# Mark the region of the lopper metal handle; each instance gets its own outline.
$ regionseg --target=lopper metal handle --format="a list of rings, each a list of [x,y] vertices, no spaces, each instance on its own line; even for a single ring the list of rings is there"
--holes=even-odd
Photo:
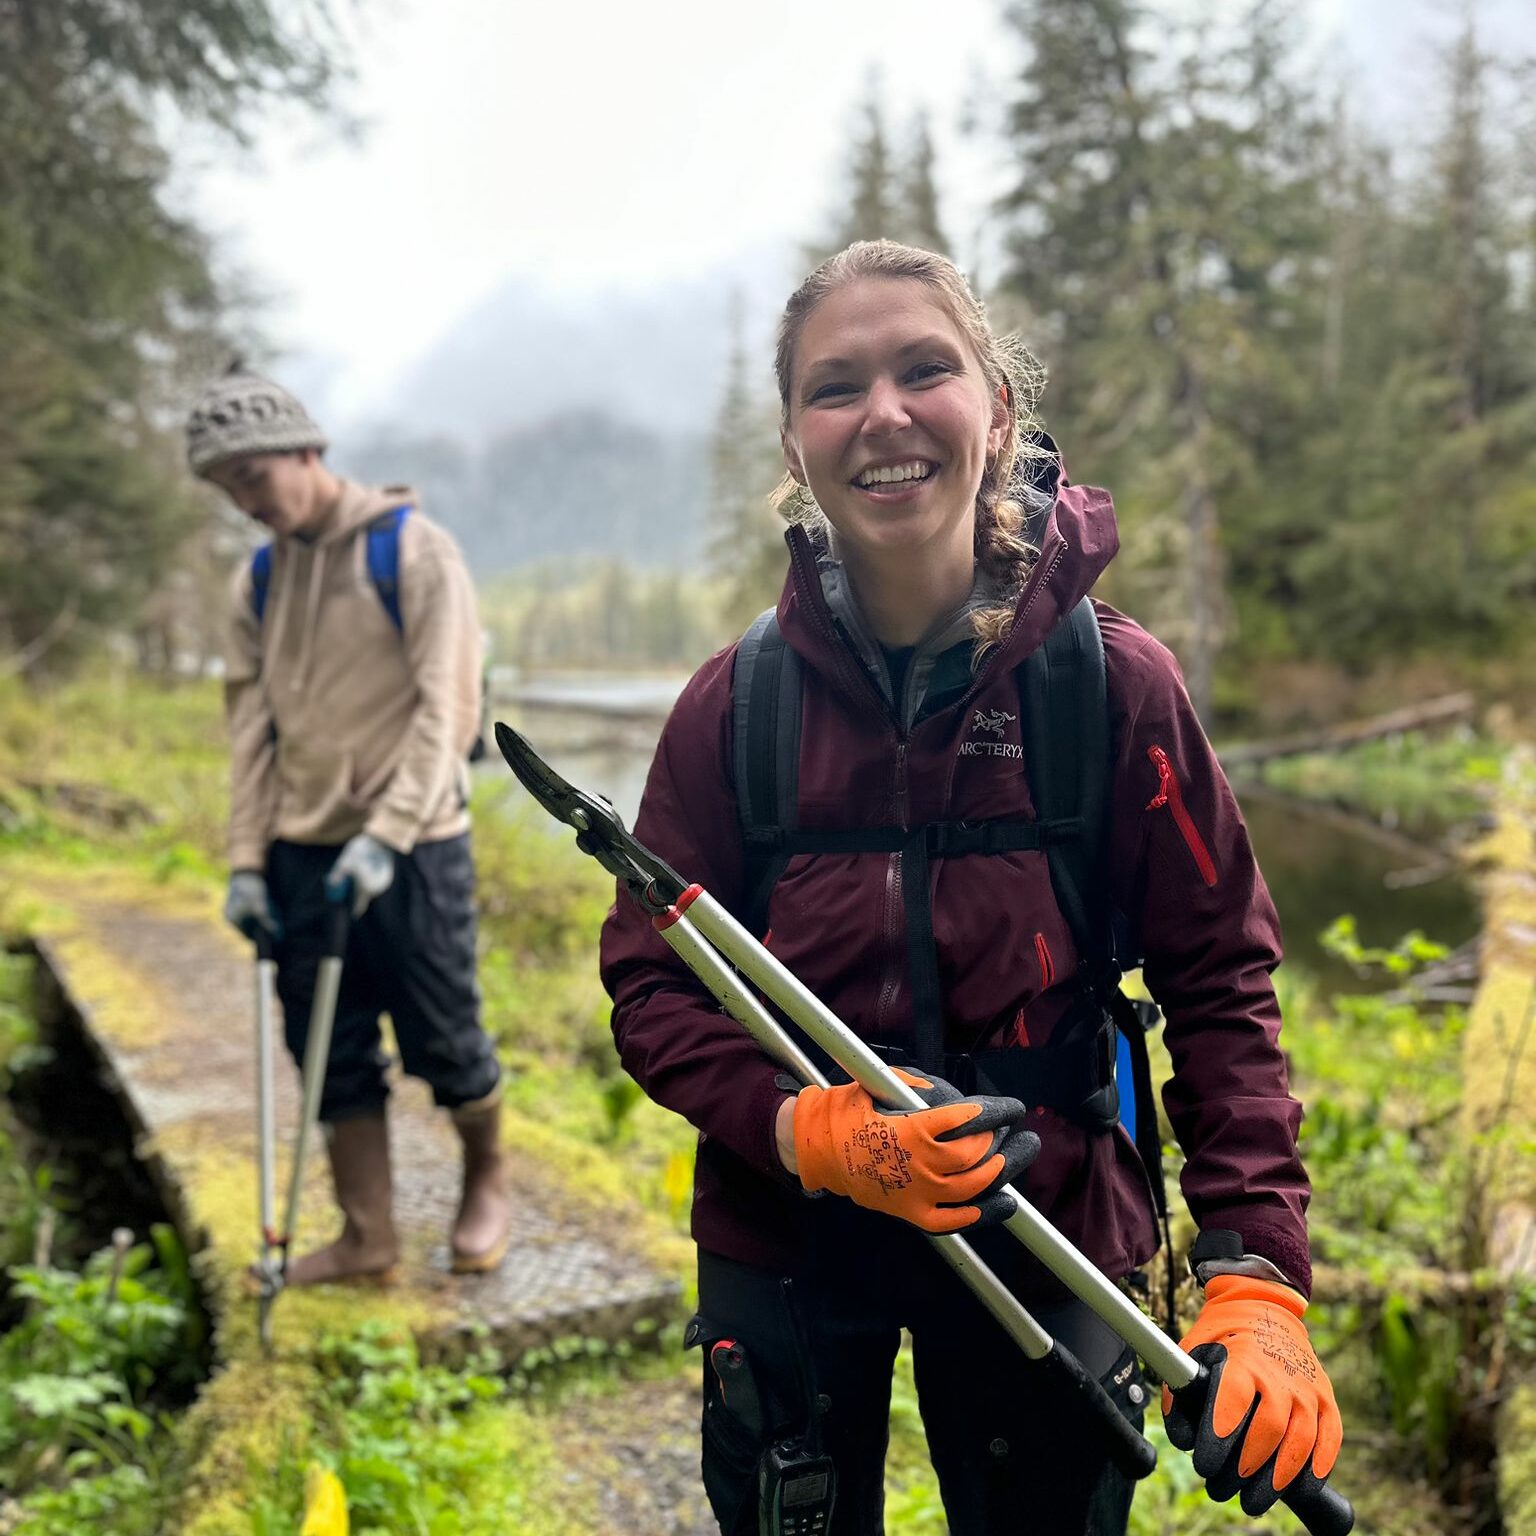
[[[699,885],[686,886],[673,870],[629,835],[610,806],[599,807],[555,774],[517,733],[498,721],[496,742],[512,770],[545,811],[579,829],[578,846],[613,871],[648,913],[665,916],[656,926],[703,980],[707,971],[721,972],[709,984],[721,1004],[778,1059],[785,1060],[780,1044],[807,1061],[741,982],[742,977],[759,988],[877,1099],[892,1107],[923,1108],[924,1104],[858,1036]],[[1016,1238],[1150,1364],[1197,1418],[1210,1387],[1200,1364],[1165,1335],[1011,1186],[1015,1212],[1004,1225]],[[1087,1373],[1005,1292],[1015,1314],[1010,1328],[1001,1296],[990,1301],[978,1279],[1000,1284],[977,1260],[978,1275],[965,1277],[1029,1356],[1066,1375],[1080,1392]],[[1352,1507],[1307,1470],[1281,1497],[1314,1536],[1347,1536],[1355,1524]],[[1111,1453],[1117,1465],[1134,1477],[1144,1476],[1156,1451],[1117,1443]],[[1113,1421],[1140,1441],[1101,1388],[1102,1403],[1085,1394],[1097,1417],[1107,1404]],[[962,1241],[934,1243],[963,1274]],[[668,925],[693,931],[693,923],[679,922],[682,913],[695,905],[692,945]],[[700,971],[683,950],[693,946],[712,961]],[[602,822],[601,836],[588,816],[589,805]],[[759,1020],[770,1022],[768,1033],[755,1028]],[[720,954],[741,974],[720,964]]]
[[[296,1232],[307,1149],[313,1128],[317,1122],[327,1067],[351,918],[350,907],[345,900],[329,902],[325,944],[315,984],[302,1069],[301,1107],[282,1234],[285,1243],[292,1240]]]
[[[1146,1477],[1156,1468],[1157,1450],[1125,1417],[1111,1397],[1066,1347],[1049,1335],[959,1233],[925,1236],[935,1253],[949,1265],[1026,1357],[1050,1373],[1065,1389],[1067,1398],[1096,1420],[1105,1437],[1108,1454],[1116,1467],[1132,1480]],[[800,1081],[826,1088],[828,1079],[763,1006],[747,984],[678,907],[653,920],[657,930],[730,1015],[738,1021],[767,1054],[790,1069]],[[892,1076],[891,1108],[925,1109],[928,1105],[907,1084]]]
[[[258,1321],[258,1334],[263,1350],[270,1348],[271,1273],[273,1264],[276,1176],[276,1151],[274,1067],[274,1024],[276,979],[275,940],[270,930],[259,925],[254,936],[256,952],[256,1053],[259,1227],[258,1266],[262,1284]]]
[[[692,886],[677,906],[686,908],[702,935],[789,1015],[800,1028],[878,1099],[895,1107],[922,1108],[922,1102],[861,1039],[702,888]],[[1177,1395],[1196,1387],[1203,1373],[1199,1363],[1170,1339],[1044,1218],[1016,1189],[1010,1189],[1016,1208],[1004,1227],[1151,1365]],[[1282,1497],[1315,1536],[1343,1536],[1353,1528],[1354,1512],[1346,1499],[1306,1473]],[[1189,1399],[1192,1406],[1203,1403],[1203,1395]]]

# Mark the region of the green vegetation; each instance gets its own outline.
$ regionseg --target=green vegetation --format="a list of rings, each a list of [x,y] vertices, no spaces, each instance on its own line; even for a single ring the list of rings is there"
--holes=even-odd
[[[27,957],[11,955],[0,949],[0,1271],[31,1258],[36,1229],[49,1195],[52,1178],[48,1167],[29,1168],[21,1153],[21,1131],[10,1109],[9,1096],[14,1078],[38,1052],[35,1027],[29,1013],[27,996],[33,970]]]
[[[1002,287],[1028,311],[1029,337],[1053,375],[1045,411],[1079,476],[1114,489],[1123,538],[1108,592],[1178,649],[1202,714],[1215,701],[1257,709],[1253,665],[1349,654],[1368,665],[1406,656],[1489,656],[1518,639],[1536,568],[1531,505],[1536,304],[1520,277],[1530,234],[1517,119],[1500,104],[1515,88],[1480,45],[1475,8],[1466,8],[1458,34],[1421,62],[1438,84],[1422,105],[1428,152],[1392,154],[1347,107],[1348,85],[1321,81],[1301,45],[1302,7],[1288,4],[1196,11],[1122,0],[1022,0],[1005,8],[1021,57],[1009,94],[1005,142],[1017,173],[1006,201],[1011,260]]]
[[[483,622],[493,638],[492,660],[507,659],[522,667],[692,667],[721,641],[720,597],[713,584],[702,577],[673,571],[636,572],[610,559],[586,560],[537,566],[488,582],[480,600]]]
[[[1491,793],[1498,782],[1505,751],[1491,738],[1467,729],[1431,735],[1416,731],[1361,744],[1341,752],[1308,754],[1278,759],[1262,765],[1262,781],[1271,788],[1304,799],[1343,804],[1378,821],[1427,838],[1440,836],[1448,828],[1465,825],[1488,810]]]
[[[164,882],[182,875],[206,882],[220,869],[227,804],[227,762],[219,689],[213,683],[168,687],[147,686],[134,674],[97,665],[44,697],[14,679],[0,678],[0,854],[25,852],[74,863],[122,860]]]
[[[151,1244],[97,1253],[81,1273],[44,1266],[13,1266],[9,1271],[9,1302],[21,1316],[0,1339],[0,1489],[19,1497],[46,1530],[79,1530],[81,1521],[131,1509],[135,1524],[112,1523],[114,1531],[156,1531],[161,1516],[171,1423],[166,1406],[185,1402],[197,1379],[201,1323],[185,1255],[173,1230],[156,1227]]]
[[[340,1474],[363,1531],[526,1529],[575,1536],[601,1522],[562,1481],[563,1405],[679,1372],[675,1338],[658,1358],[627,1348],[590,1357],[575,1343],[520,1361],[422,1362],[401,1324],[317,1328],[318,1340],[269,1375],[244,1355],[228,1363],[191,1414],[170,1421],[167,1405],[186,1389],[162,1353],[189,1318],[171,1266],[137,1249],[110,1310],[100,1306],[112,1256],[99,1254],[81,1269],[14,1269],[13,1304],[27,1319],[0,1347],[0,1372],[16,1382],[9,1433],[29,1446],[26,1467],[0,1459],[39,1531],[108,1527],[127,1536],[172,1529],[209,1536],[295,1531],[307,1466],[318,1461]],[[1370,1507],[1370,1528],[1398,1536],[1436,1529],[1437,1495],[1475,1425],[1478,1391],[1495,1345],[1511,1369],[1536,1345],[1518,1319],[1531,1298],[1509,1297],[1498,1306],[1426,1304],[1416,1278],[1458,1269],[1481,1164],[1457,1136],[1463,1014],[1390,995],[1318,998],[1302,979],[1286,978],[1287,1041],[1304,1101],[1318,1261],[1356,1287],[1313,1315],[1353,1427],[1340,1482]],[[687,1127],[646,1100],[616,1066],[591,956],[612,885],[536,815],[508,811],[504,784],[485,785],[477,831],[486,1016],[510,1069],[507,1101],[517,1137],[562,1180],[562,1199],[637,1232],[655,1262],[687,1284],[692,1275],[686,1225],[693,1138]],[[0,793],[9,809],[0,837],[0,861],[21,877],[87,866],[96,882],[131,875],[213,916],[224,788],[218,690],[209,684],[165,690],[89,673],[42,705],[10,684],[0,702]],[[894,1398],[890,1476],[892,1529],[941,1531],[942,1519],[904,1356]],[[1173,1452],[1137,1498],[1134,1532],[1239,1530],[1242,1518],[1210,1505]],[[1412,743],[1394,756],[1398,783],[1438,784],[1439,793],[1476,798],[1495,770],[1485,743]],[[26,1265],[48,1181],[0,1155],[0,1229],[11,1265]],[[25,1013],[26,961],[0,963],[0,1073],[21,1066],[36,1048]],[[1387,951],[1365,949],[1346,920],[1333,928],[1329,947],[1355,967],[1385,966],[1399,992],[1439,950],[1415,937]],[[1362,772],[1343,792],[1367,795],[1379,753],[1361,749]]]
[[[312,1455],[336,1472],[345,1489],[353,1532],[431,1532],[433,1536],[492,1536],[511,1530],[555,1533],[571,1526],[550,1507],[540,1482],[553,1480],[558,1458],[534,1412],[507,1405],[503,1365],[492,1353],[473,1357],[457,1370],[422,1364],[414,1343],[377,1324],[365,1324],[351,1335],[322,1337],[313,1355],[314,1384],[307,1396],[313,1435]],[[264,1478],[252,1508],[251,1530],[258,1536],[289,1532],[302,1505],[304,1467],[289,1445],[272,1477]]]
[[[22,1320],[0,1343],[0,1529],[14,1512],[43,1536],[96,1528],[128,1536],[297,1532],[307,1466],[319,1462],[341,1475],[357,1532],[487,1533],[513,1529],[536,1536],[574,1536],[601,1526],[587,1491],[568,1486],[557,1426],[567,1398],[678,1371],[677,1337],[659,1354],[650,1332],[610,1348],[574,1339],[506,1361],[481,1350],[452,1365],[421,1362],[409,1332],[397,1322],[323,1331],[318,1342],[270,1371],[243,1353],[227,1360],[192,1414],[172,1420],[166,1405],[184,1394],[193,1311],[168,1245],[157,1261],[139,1247],[122,1267],[110,1307],[103,1301],[115,1256],[97,1253],[81,1270],[12,1268],[6,1324]],[[625,1224],[661,1268],[690,1283],[691,1247],[685,1237],[693,1133],[643,1097],[617,1069],[591,958],[612,882],[534,816],[481,814],[476,841],[482,901],[481,968],[487,1018],[509,1067],[508,1112],[521,1142],[559,1177],[570,1205]],[[0,932],[22,928],[52,873],[88,869],[96,885],[133,881],[214,919],[227,772],[218,691],[211,683],[164,689],[90,671],[42,703],[14,682],[0,682],[0,865],[6,873]],[[10,1144],[0,1104],[0,1262],[25,1265],[50,1191],[49,1170],[29,1171]],[[0,1089],[38,1047],[25,1004],[31,962],[0,954]],[[506,785],[493,781],[478,792],[487,803],[503,800]]]

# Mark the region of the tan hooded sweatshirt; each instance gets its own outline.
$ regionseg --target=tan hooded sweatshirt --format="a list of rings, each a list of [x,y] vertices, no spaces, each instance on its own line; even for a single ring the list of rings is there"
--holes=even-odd
[[[399,852],[468,830],[466,753],[479,729],[482,647],[472,582],[453,538],[420,513],[416,496],[404,488],[371,489],[343,481],[340,501],[312,535],[275,538],[263,620],[256,620],[250,561],[244,561],[234,580],[226,647],[226,704],[232,739],[232,786],[229,846],[230,868],[261,870],[271,841],[337,845],[364,830]],[[399,529],[398,599],[403,626],[397,631],[366,568],[366,525],[384,512],[408,503],[413,509]]]

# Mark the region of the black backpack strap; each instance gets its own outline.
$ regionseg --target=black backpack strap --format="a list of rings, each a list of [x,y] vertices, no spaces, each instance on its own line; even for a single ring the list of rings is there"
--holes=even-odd
[[[1047,850],[1053,889],[1093,983],[1107,993],[1119,978],[1113,964],[1113,945],[1104,870],[1110,742],[1104,650],[1097,617],[1089,599],[1083,598],[1018,668],[1026,770],[1038,820],[1044,823],[1077,823],[1078,836],[1048,843]]]
[[[798,854],[906,853],[916,841],[924,842],[929,859],[1041,850],[1075,834],[1076,823],[1042,824],[1031,822],[990,821],[986,822],[929,823],[915,829],[893,825],[787,831],[781,828],[757,827],[753,833],[753,848],[761,852],[792,856]]]
[[[1109,723],[1106,661],[1096,612],[1086,596],[1018,669],[1025,761],[1037,816],[1044,822],[1079,820],[1081,836],[1046,844],[1053,889],[1078,949],[1091,992],[1117,1034],[1126,1042],[1130,1061],[1138,1154],[1146,1172],[1154,1210],[1167,1232],[1168,1218],[1157,1115],[1146,1035],[1158,1017],[1154,1006],[1128,1000],[1118,986],[1124,970],[1139,964],[1138,939],[1112,911],[1107,868],[1108,793],[1113,748]],[[1110,1121],[1118,1114],[1118,1088],[1112,1075],[1102,1094],[1095,1095],[1094,1108]]]
[[[764,932],[769,893],[791,856],[782,839],[798,825],[798,773],[801,730],[801,666],[798,656],[784,641],[774,609],[768,609],[755,620],[737,646],[733,676],[734,777],[746,859],[747,904],[743,919],[753,932]]]

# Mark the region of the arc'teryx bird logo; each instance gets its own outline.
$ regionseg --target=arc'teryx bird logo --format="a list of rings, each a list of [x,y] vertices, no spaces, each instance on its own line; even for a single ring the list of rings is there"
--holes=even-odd
[[[984,731],[997,740],[965,740],[959,745],[958,756],[987,756],[1022,759],[1022,746],[1017,742],[1010,742],[1004,739],[1008,724],[1017,720],[1017,715],[1000,709],[974,709],[971,728],[972,736]]]
[[[978,709],[973,712],[972,732],[984,730],[1002,739],[1007,724],[1018,717],[1003,710],[982,711]]]

